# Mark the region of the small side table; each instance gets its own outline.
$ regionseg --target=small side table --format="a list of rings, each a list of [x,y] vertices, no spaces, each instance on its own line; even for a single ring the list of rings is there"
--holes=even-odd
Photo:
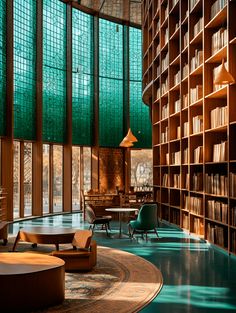
[[[106,208],[108,209],[104,209],[109,212],[114,212],[119,214],[119,233],[117,237],[120,238],[125,238],[129,237],[129,236],[123,233],[122,232],[121,218],[122,214],[128,213],[131,212],[138,211],[138,209],[136,208]]]

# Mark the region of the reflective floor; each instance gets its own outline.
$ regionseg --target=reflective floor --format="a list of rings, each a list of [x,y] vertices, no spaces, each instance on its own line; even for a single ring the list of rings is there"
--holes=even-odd
[[[95,234],[95,238],[99,244],[124,250],[140,256],[148,260],[157,266],[161,270],[164,281],[163,287],[159,295],[145,308],[140,312],[145,313],[153,312],[164,313],[198,313],[203,312],[236,313],[236,256],[230,256],[221,250],[210,245],[201,240],[196,237],[190,236],[177,228],[162,224],[158,230],[160,238],[158,241],[154,234],[149,236],[148,243],[138,235],[134,240],[126,239],[113,239],[106,236],[104,231],[96,230]],[[11,234],[16,234],[20,227],[42,225],[56,227],[71,227],[80,229],[89,227],[82,220],[82,215],[78,213],[49,217],[39,218],[13,224],[10,230]],[[112,222],[112,234],[118,233],[118,223]],[[125,233],[127,230],[127,226],[124,222],[123,227]]]

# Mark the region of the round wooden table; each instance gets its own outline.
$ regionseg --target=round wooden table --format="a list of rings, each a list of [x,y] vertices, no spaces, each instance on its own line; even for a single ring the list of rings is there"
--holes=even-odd
[[[72,243],[73,238],[76,231],[75,229],[67,228],[44,227],[43,227],[28,227],[20,229],[16,237],[13,247],[13,251],[15,251],[18,242],[21,240],[28,242],[32,242],[35,246],[38,244],[54,244],[56,245],[56,249],[59,250],[59,244]]]
[[[59,258],[42,254],[13,252],[8,253],[0,253],[0,284],[1,288],[0,297],[1,312],[26,312],[43,308],[61,303],[64,299],[65,293],[65,270],[64,266],[65,262]]]
[[[135,212],[133,211],[138,211],[138,209],[136,208],[106,208],[105,210],[109,212],[111,212],[118,213],[119,215],[119,231],[118,238],[127,238],[128,236],[122,233],[121,219],[121,215],[126,213]]]

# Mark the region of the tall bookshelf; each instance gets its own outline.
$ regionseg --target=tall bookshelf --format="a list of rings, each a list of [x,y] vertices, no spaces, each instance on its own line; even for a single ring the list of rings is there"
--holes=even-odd
[[[143,101],[152,108],[153,140],[154,197],[160,206],[160,217],[204,238],[231,253],[236,254],[236,149],[234,145],[236,141],[236,85],[218,86],[214,85],[214,75],[223,58],[231,74],[236,78],[236,25],[235,21],[236,1],[194,0],[143,0],[142,4],[143,20],[142,24],[143,34]]]

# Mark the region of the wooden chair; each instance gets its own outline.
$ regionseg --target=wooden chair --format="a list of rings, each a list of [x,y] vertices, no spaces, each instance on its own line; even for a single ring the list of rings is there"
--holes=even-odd
[[[70,249],[61,250],[57,251],[57,250],[52,252],[51,255],[61,258],[65,261],[65,271],[85,271],[90,270],[96,265],[97,259],[97,246],[96,241],[92,240],[92,230],[80,230],[76,232],[72,242],[72,248]]]

